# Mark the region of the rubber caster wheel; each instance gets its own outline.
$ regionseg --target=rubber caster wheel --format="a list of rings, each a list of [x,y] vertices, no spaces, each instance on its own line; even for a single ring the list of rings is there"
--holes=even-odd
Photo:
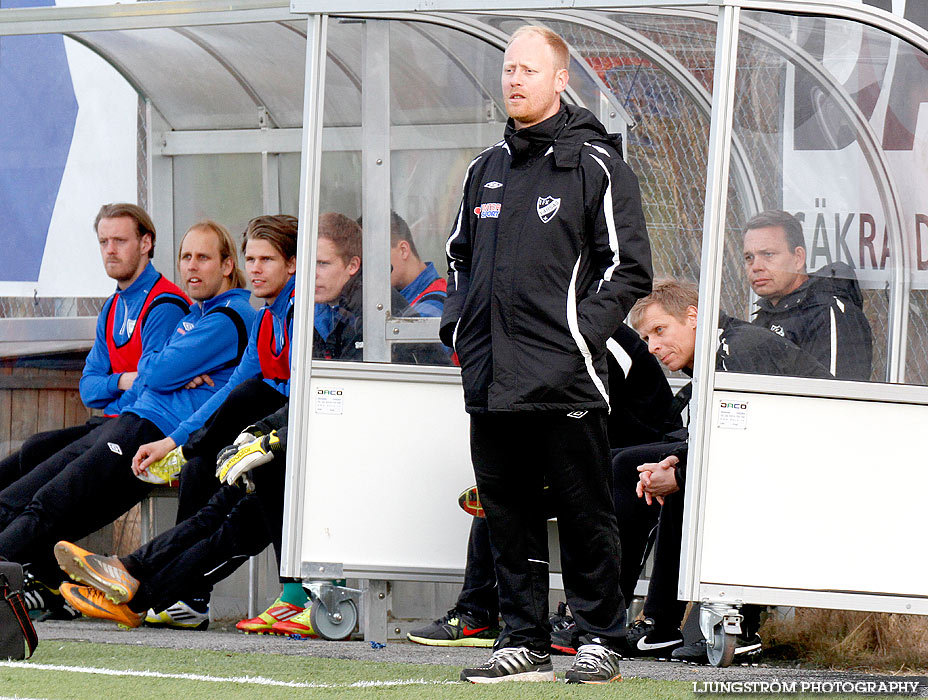
[[[351,600],[342,600],[332,613],[317,599],[312,604],[310,612],[310,620],[313,630],[323,639],[336,641],[346,639],[352,632],[357,624],[358,612],[355,603]]]
[[[738,636],[724,631],[722,623],[713,626],[713,633],[711,639],[706,639],[706,649],[709,662],[713,666],[723,668],[730,666],[733,660]]]

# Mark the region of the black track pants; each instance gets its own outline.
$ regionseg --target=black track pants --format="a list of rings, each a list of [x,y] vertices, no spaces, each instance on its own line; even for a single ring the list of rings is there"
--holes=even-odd
[[[75,541],[110,523],[144,498],[153,486],[138,479],[131,472],[131,459],[141,444],[161,439],[165,436],[152,422],[130,413],[124,413],[114,420],[108,421],[83,438],[41,464],[17,484],[29,480],[34,487],[41,480],[40,486],[19,514],[7,521],[0,535],[0,555],[12,561],[31,564],[36,577],[51,585],[63,578],[53,556],[53,546],[59,540]],[[70,460],[72,447],[79,444],[86,448]]]
[[[41,463],[48,459],[71,443],[85,436],[108,419],[107,417],[93,417],[83,424],[66,428],[36,433],[23,442],[20,449],[0,461],[0,489],[5,489],[24,476]]]
[[[476,478],[494,549],[502,617],[505,627],[499,643],[505,646],[524,646],[538,650],[547,650],[550,638],[548,619],[548,580],[547,521],[541,493],[546,482],[552,491],[558,523],[565,592],[581,638],[599,637],[606,645],[618,647],[624,632],[625,607],[619,585],[620,547],[611,487],[612,477],[604,411],[579,412],[580,417],[571,417],[565,412],[525,412],[475,414],[471,416],[471,449]]]

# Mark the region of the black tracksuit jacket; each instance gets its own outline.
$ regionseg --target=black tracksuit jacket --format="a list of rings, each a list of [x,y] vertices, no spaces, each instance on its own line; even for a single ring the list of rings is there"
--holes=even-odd
[[[853,270],[843,262],[828,264],[812,274],[799,288],[782,298],[775,307],[763,298],[759,300],[753,323],[771,330],[791,341],[812,355],[838,379],[869,381],[871,375],[872,355],[872,341],[870,325],[863,311],[863,301],[861,291]]]
[[[817,378],[831,378],[831,374],[808,352],[776,334],[741,320],[720,313],[718,347],[716,353],[716,371]],[[674,454],[680,461],[676,468],[676,479],[680,488],[684,488],[688,445],[684,444],[668,452],[666,456]],[[668,439],[686,442],[689,432],[685,429],[669,434]],[[688,404],[691,393],[691,385],[687,384],[678,393]]]
[[[441,323],[441,340],[454,347],[460,359],[467,412],[606,409],[608,399],[605,345],[636,299],[650,292],[652,275],[650,249],[636,176],[620,157],[621,141],[609,134],[587,109],[564,105],[558,114],[534,126],[516,131],[509,120],[504,140],[481,153],[468,167],[460,210],[446,248],[449,262],[448,294]]]

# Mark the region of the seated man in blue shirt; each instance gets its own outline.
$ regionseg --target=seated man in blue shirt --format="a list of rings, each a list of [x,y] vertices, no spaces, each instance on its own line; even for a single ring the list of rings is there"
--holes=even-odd
[[[432,262],[423,262],[419,255],[408,225],[396,212],[391,211],[391,248],[390,252],[391,270],[391,285],[400,292],[416,315],[426,317],[441,317],[446,296],[447,280],[439,275]]]
[[[157,484],[180,482],[176,523],[181,523],[196,514],[208,503],[220,486],[214,476],[216,453],[235,439],[243,428],[276,411],[286,404],[289,391],[291,338],[292,334],[298,222],[295,217],[287,215],[258,216],[250,221],[243,236],[242,246],[247,274],[255,296],[266,303],[253,321],[243,358],[227,384],[213,395],[209,401],[162,439],[141,445],[133,458],[133,471],[140,480]],[[192,585],[166,609],[158,609],[149,619],[150,624],[187,628],[201,628],[207,624],[210,588]],[[196,381],[211,381],[207,374]]]
[[[190,596],[192,588],[205,597],[213,584],[228,575],[250,556],[273,544],[279,556],[281,542],[287,407],[286,402],[277,410],[250,425],[228,421],[220,426],[219,413],[209,420],[213,430],[235,431],[228,442],[238,437],[234,450],[250,455],[250,466],[258,466],[278,455],[272,463],[255,471],[254,480],[258,487],[252,494],[233,484],[238,476],[230,475],[224,488],[215,475],[217,449],[209,462],[209,474],[216,491],[206,504],[177,525],[126,557],[108,559],[107,571],[123,570],[119,593],[106,589],[110,602],[85,587],[62,588],[64,595],[84,614],[118,621],[133,627],[145,622],[167,625],[172,609],[191,617]],[[356,222],[340,214],[330,212],[320,215],[315,285],[316,312],[312,355],[338,360],[360,360],[362,344],[359,301],[361,260],[361,229]],[[286,581],[282,595],[257,617],[239,622],[238,628],[247,632],[277,632],[276,626],[303,614],[306,596],[300,583]],[[62,565],[75,579],[95,585],[108,585],[93,567],[101,559],[67,543],[60,543],[57,548]],[[199,458],[200,466],[188,461],[181,472],[182,491],[189,468],[205,471],[207,462]],[[111,601],[118,598],[129,605],[111,605]],[[197,625],[205,625],[207,618],[202,612]]]
[[[53,544],[63,537],[81,538],[115,519],[144,497],[154,487],[135,478],[130,468],[132,455],[140,444],[162,437],[207,401],[230,378],[245,348],[248,328],[254,315],[236,260],[234,243],[226,230],[214,222],[204,221],[190,229],[182,242],[178,265],[183,281],[196,303],[176,327],[170,339],[161,351],[143,356],[139,364],[139,373],[130,390],[132,401],[117,418],[103,424],[87,436],[93,441],[80,440],[55,454],[17,482],[18,504],[8,498],[0,518],[0,557],[29,564],[33,576],[53,588],[61,578],[53,557]],[[208,372],[212,383],[196,384],[193,380]]]
[[[156,271],[151,262],[156,236],[154,224],[143,208],[131,203],[104,204],[97,214],[94,225],[106,274],[116,281],[117,291],[106,300],[98,317],[94,343],[86,359],[79,387],[82,401],[90,408],[101,409],[104,415],[91,417],[85,424],[35,434],[26,440],[19,450],[0,461],[0,489],[5,489],[47,459],[71,443],[82,438],[108,419],[117,415],[128,405],[127,394],[137,375],[141,356],[161,349],[182,317],[188,313],[190,300],[183,291]],[[4,506],[0,499],[0,513]]]

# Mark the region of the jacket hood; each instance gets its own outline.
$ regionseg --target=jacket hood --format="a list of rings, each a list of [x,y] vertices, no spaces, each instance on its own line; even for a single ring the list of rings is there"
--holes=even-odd
[[[811,274],[807,284],[815,293],[838,297],[849,301],[859,308],[863,308],[863,299],[861,290],[854,271],[850,266],[842,262],[835,262],[824,266]]]
[[[363,269],[359,269],[344,285],[336,302],[340,309],[344,309],[348,310],[353,314],[360,310],[363,297],[363,292],[362,277]]]
[[[622,156],[622,140],[620,134],[609,134],[599,120],[587,109],[573,105],[563,104],[557,114],[538,124],[522,129],[516,129],[511,118],[507,121],[504,137],[514,162],[526,160],[552,147],[557,167],[574,168],[579,165],[581,150],[585,142],[598,142],[607,144],[613,148]]]
[[[771,313],[785,313],[800,305],[810,305],[818,303],[830,303],[831,297],[836,297],[861,309],[863,308],[863,299],[861,290],[853,269],[844,262],[834,262],[826,265],[810,274],[808,279],[798,288],[782,298],[777,305],[772,305],[765,297],[758,300],[756,313],[762,310]]]

